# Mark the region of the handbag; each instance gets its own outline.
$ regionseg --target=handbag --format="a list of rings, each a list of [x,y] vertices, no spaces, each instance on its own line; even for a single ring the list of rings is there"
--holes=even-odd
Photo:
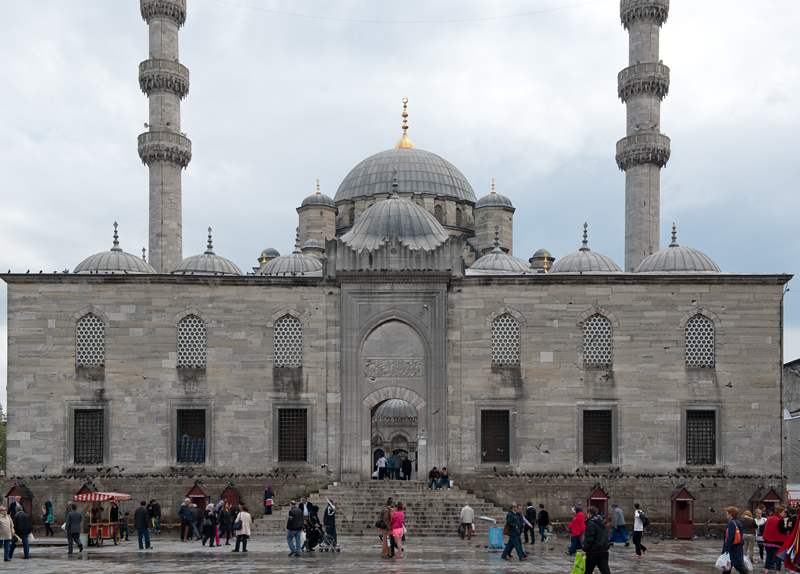
[[[735,524],[735,534],[733,542],[733,545],[741,544],[742,542],[742,537],[739,528]]]
[[[503,529],[502,535],[507,536],[509,535],[509,528],[507,524],[506,524]]]
[[[378,519],[380,520],[376,521],[375,526],[378,529],[382,530],[386,530],[387,529],[386,525],[383,520]]]
[[[205,528],[212,526],[212,523],[210,519],[207,518],[203,520],[202,525]]]
[[[242,521],[240,520],[233,525],[233,531],[235,531],[242,530],[243,526]]]

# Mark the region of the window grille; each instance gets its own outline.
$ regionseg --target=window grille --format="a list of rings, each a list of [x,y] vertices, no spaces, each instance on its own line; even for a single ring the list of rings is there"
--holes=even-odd
[[[275,327],[275,367],[302,366],[302,327],[300,321],[291,316],[285,316],[276,322]]]
[[[434,215],[436,219],[440,224],[444,224],[444,220],[443,209],[441,205],[435,205],[434,210]]]
[[[712,410],[688,410],[686,414],[686,463],[693,465],[716,465],[716,412]]]
[[[279,409],[279,433],[278,457],[280,461],[306,461],[308,445],[307,436],[307,409],[299,408],[301,409]]]
[[[178,356],[177,367],[182,368],[201,368],[206,366],[206,327],[203,321],[194,315],[191,315],[180,321],[178,325]]]
[[[177,409],[177,462],[201,463],[205,462],[206,456],[205,444],[206,444],[206,409]]]
[[[354,224],[355,220],[355,210],[354,208],[350,208],[348,212],[348,219],[349,225],[351,228]]]
[[[583,462],[592,464],[599,463],[612,463],[612,410],[585,410],[583,413]]]
[[[516,319],[506,314],[496,318],[492,325],[492,364],[497,365],[520,364],[520,333],[519,324]]]
[[[688,322],[685,329],[685,366],[708,367],[715,367],[715,329],[712,321],[705,317],[698,315]]]
[[[74,410],[74,462],[84,464],[103,463],[104,431],[104,414],[102,409]]]
[[[598,314],[597,313],[584,322],[583,329],[583,360],[584,364],[589,364],[610,366],[612,363],[612,330],[611,325],[608,319]]]
[[[510,457],[509,414],[508,410],[481,410],[481,462],[510,462]]]
[[[462,226],[462,212],[460,208],[456,208],[455,219],[456,217],[456,226]]]
[[[104,344],[105,324],[100,318],[93,314],[88,314],[79,321],[76,326],[76,366],[104,366],[105,362],[104,349]]]

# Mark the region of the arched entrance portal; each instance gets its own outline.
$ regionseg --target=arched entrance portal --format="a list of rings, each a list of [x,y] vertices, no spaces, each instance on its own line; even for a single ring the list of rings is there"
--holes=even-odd
[[[416,478],[417,445],[418,425],[418,410],[409,402],[399,398],[391,398],[379,404],[372,409],[371,420],[371,432],[373,439],[373,464],[383,454],[394,462],[398,457],[401,461],[408,459],[412,461],[412,470],[411,477]],[[391,466],[388,471],[388,478],[393,479],[407,479],[405,475],[401,476],[401,468],[399,463]]]

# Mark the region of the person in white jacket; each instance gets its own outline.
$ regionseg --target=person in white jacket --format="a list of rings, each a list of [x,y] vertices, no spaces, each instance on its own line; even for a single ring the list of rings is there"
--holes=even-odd
[[[473,509],[469,505],[466,501],[461,511],[460,520],[465,530],[468,540],[471,540],[472,528],[473,530],[474,513]],[[461,538],[464,539],[464,534],[461,534]]]
[[[241,547],[241,552],[247,552],[247,542],[249,539],[251,531],[252,518],[245,503],[239,503],[240,511],[236,518],[237,522],[241,521],[242,526],[240,530],[235,530],[236,536],[236,544],[233,552],[239,552]]]

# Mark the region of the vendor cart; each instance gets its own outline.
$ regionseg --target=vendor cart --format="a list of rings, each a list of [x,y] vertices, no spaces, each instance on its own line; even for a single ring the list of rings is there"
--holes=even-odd
[[[116,546],[120,541],[120,522],[93,522],[90,517],[88,528],[89,526],[88,539],[96,546],[102,546],[105,539],[111,539]],[[78,494],[73,497],[76,502],[97,502],[131,500],[131,495],[126,494],[101,492],[93,492],[91,493]]]

